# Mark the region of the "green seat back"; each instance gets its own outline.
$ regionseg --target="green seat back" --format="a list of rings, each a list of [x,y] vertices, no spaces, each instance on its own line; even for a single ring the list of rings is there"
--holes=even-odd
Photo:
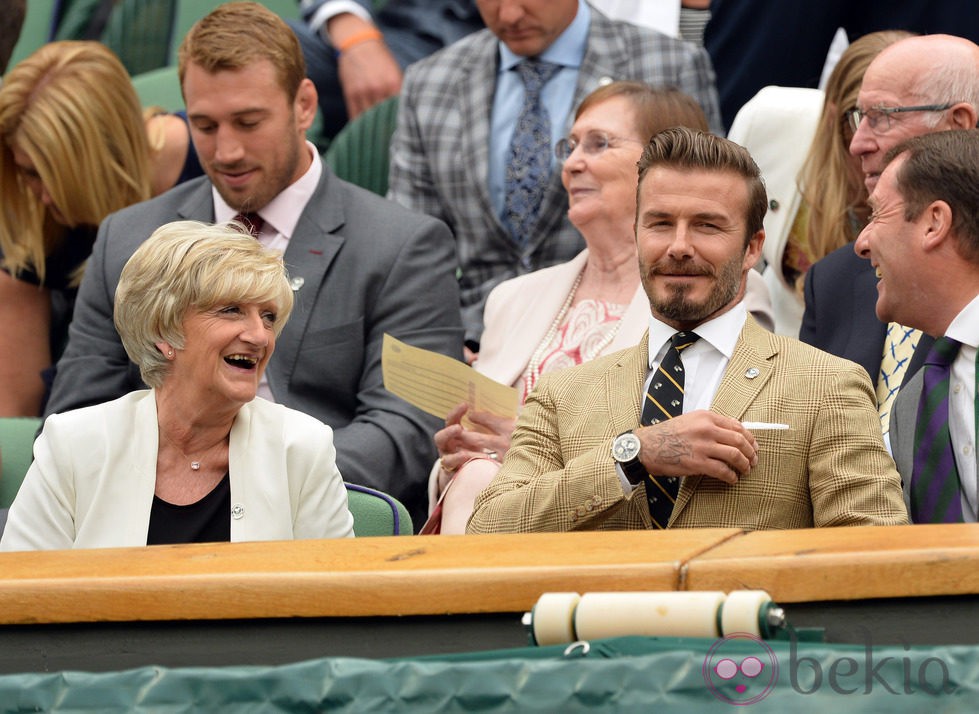
[[[176,66],[168,66],[142,73],[133,77],[132,82],[143,107],[158,106],[170,112],[185,108]]]
[[[355,484],[345,483],[348,497],[348,505],[354,519],[354,532],[357,537],[406,535],[413,535],[413,524],[406,507],[393,497],[373,489]]]
[[[332,141],[325,155],[326,162],[338,176],[382,196],[386,195],[388,187],[389,155],[390,140],[395,128],[399,98],[394,96],[372,107],[346,125]]]
[[[0,472],[0,508],[9,508],[33,460],[33,441],[41,420],[37,418],[3,417],[0,421],[0,461],[2,465]]]
[[[166,66],[168,62],[175,7],[174,0],[120,0],[113,9],[101,40],[116,53],[131,76]]]
[[[8,71],[17,63],[31,54],[49,40],[53,18],[55,0],[31,0],[27,4],[26,13],[22,30],[7,67]]]

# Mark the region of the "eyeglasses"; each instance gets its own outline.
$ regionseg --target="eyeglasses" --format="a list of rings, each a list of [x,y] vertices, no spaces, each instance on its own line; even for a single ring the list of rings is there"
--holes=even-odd
[[[554,152],[557,159],[562,162],[566,161],[580,144],[585,155],[595,156],[600,154],[620,142],[630,142],[640,144],[644,143],[637,140],[613,137],[603,132],[587,132],[580,141],[571,137],[562,138],[555,145]]]
[[[853,108],[844,113],[853,132],[857,131],[863,118],[867,119],[871,131],[878,134],[886,133],[891,127],[891,115],[900,113],[915,112],[929,112],[944,111],[952,107],[954,103],[890,107],[879,106],[866,109]]]

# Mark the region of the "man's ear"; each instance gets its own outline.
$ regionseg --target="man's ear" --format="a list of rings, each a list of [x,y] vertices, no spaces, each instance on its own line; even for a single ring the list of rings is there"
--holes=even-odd
[[[970,103],[964,102],[960,102],[949,110],[950,128],[955,129],[971,129],[976,128],[979,121],[979,114],[976,109]]]
[[[298,127],[303,131],[308,131],[312,124],[315,117],[318,105],[318,96],[315,87],[310,79],[304,77],[297,91],[294,103],[294,110]]]
[[[750,238],[746,247],[743,265],[743,269],[751,269],[758,263],[762,256],[762,248],[765,238],[765,231],[763,229],[758,231]]]
[[[926,252],[938,249],[944,244],[951,234],[952,224],[952,209],[948,203],[940,199],[934,201],[925,208],[922,215],[924,231],[922,238],[922,247]]]

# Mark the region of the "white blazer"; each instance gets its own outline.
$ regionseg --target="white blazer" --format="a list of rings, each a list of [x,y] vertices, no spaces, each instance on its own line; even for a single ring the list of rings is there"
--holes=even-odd
[[[730,140],[747,148],[762,172],[769,200],[769,207],[764,220],[766,238],[762,251],[767,264],[763,273],[774,307],[774,332],[798,338],[804,306],[793,285],[788,284],[780,268],[789,235],[801,202],[801,193],[797,180],[803,164],[814,139],[824,100],[823,92],[817,89],[790,87],[768,86],[763,88],[739,110],[727,136]]]
[[[35,459],[12,505],[0,544],[0,551],[145,546],[156,481],[158,430],[155,391],[139,390],[111,402],[50,416],[34,448]],[[348,509],[346,491],[337,468],[331,428],[303,413],[257,398],[241,407],[230,432],[229,463],[231,502],[231,541],[249,541],[344,537],[353,536],[353,519]]]

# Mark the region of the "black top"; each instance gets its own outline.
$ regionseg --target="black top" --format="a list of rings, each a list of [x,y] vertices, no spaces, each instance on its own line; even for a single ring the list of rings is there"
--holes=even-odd
[[[197,502],[189,505],[177,505],[166,502],[154,495],[151,511],[146,545],[189,543],[230,542],[230,518],[231,504],[229,476],[227,472],[213,490]]]
[[[198,177],[204,175],[204,171],[200,163],[200,161],[192,140],[188,139],[188,150],[182,170],[177,180],[177,185],[184,182]],[[187,125],[189,134],[189,121],[185,110],[181,110],[173,113],[177,116],[184,120]]]

